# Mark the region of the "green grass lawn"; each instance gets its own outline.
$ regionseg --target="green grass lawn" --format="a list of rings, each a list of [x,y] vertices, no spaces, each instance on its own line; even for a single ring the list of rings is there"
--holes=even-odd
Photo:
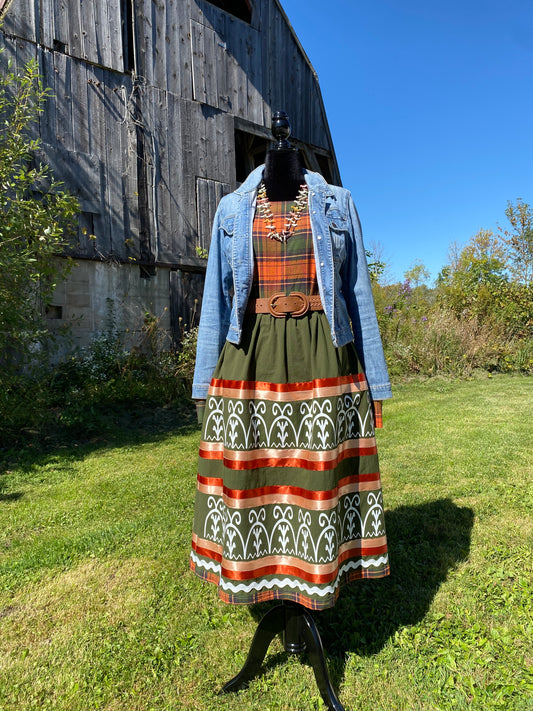
[[[218,602],[215,588],[194,578],[187,570],[199,430],[170,422],[167,413],[158,432],[158,420],[126,428],[123,420],[115,433],[84,444],[66,443],[47,453],[28,451],[7,455],[0,479],[0,711],[44,709],[129,711],[216,710],[304,711],[323,708],[310,666],[298,657],[287,658],[278,639],[273,643],[261,676],[245,691],[219,698],[216,691],[242,667],[258,620],[267,607],[230,607]],[[396,386],[394,399],[384,405],[385,428],[379,436],[392,573],[389,579],[357,582],[345,589],[333,610],[313,614],[320,628],[334,684],[346,711],[381,711],[423,709],[533,709],[533,486],[533,379],[524,377],[486,377],[462,382],[434,380]]]

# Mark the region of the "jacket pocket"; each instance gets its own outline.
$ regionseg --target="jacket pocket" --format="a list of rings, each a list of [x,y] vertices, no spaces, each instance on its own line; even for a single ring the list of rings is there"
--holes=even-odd
[[[346,236],[349,228],[347,219],[339,211],[330,210],[327,215],[326,219],[329,229],[334,263],[337,267],[344,262],[346,255]]]
[[[234,233],[235,223],[235,215],[231,215],[224,218],[222,222],[221,227],[225,235],[225,236],[232,237]]]
[[[235,215],[231,215],[224,218],[221,223],[219,232],[223,253],[228,263],[232,264],[232,254],[233,238],[236,219]]]

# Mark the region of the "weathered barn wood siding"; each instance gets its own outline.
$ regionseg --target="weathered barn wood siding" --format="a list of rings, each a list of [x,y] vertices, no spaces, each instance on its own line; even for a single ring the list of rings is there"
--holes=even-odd
[[[260,138],[260,149],[269,137],[272,111],[285,109],[291,117],[293,136],[311,169],[319,169],[317,155],[329,159],[333,180],[340,182],[318,81],[277,0],[255,0],[250,24],[203,0],[14,0],[4,7],[4,23],[0,38],[7,50],[0,63],[11,57],[18,68],[32,57],[38,60],[44,83],[53,91],[39,125],[43,156],[69,188],[80,196],[81,211],[79,235],[71,249],[78,258],[127,264],[160,265],[180,272],[170,277],[171,311],[186,320],[191,314],[191,304],[178,305],[179,299],[190,300],[199,283],[192,273],[204,271],[205,261],[196,255],[197,246],[208,250],[212,220],[219,198],[237,185],[235,129]],[[143,277],[155,273],[145,269]]]
[[[60,50],[71,56],[121,72],[124,71],[124,47],[122,33],[122,27],[124,0],[34,0],[14,0],[7,9],[4,24],[4,31],[29,40],[51,50]]]

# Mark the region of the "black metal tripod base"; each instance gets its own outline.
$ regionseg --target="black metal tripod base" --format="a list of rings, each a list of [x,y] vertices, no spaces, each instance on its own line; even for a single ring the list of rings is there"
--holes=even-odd
[[[285,602],[271,609],[261,620],[254,636],[246,662],[240,672],[221,689],[220,694],[232,692],[245,688],[252,679],[258,674],[271,642],[277,634],[283,633],[285,650],[291,653],[299,653],[306,651],[314,672],[316,681],[322,697],[330,711],[344,711],[334,691],[330,681],[322,644],[315,622],[309,612],[302,606],[296,603]]]

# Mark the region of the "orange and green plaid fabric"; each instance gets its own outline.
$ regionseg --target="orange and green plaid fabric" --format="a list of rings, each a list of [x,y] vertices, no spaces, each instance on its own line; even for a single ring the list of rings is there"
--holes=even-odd
[[[252,298],[270,298],[274,293],[297,291],[310,295],[318,294],[310,218],[308,210],[302,213],[294,232],[285,243],[269,238],[264,221],[256,211],[253,226],[254,276]],[[283,231],[292,202],[288,201],[271,202],[271,208],[276,228],[279,232]]]

